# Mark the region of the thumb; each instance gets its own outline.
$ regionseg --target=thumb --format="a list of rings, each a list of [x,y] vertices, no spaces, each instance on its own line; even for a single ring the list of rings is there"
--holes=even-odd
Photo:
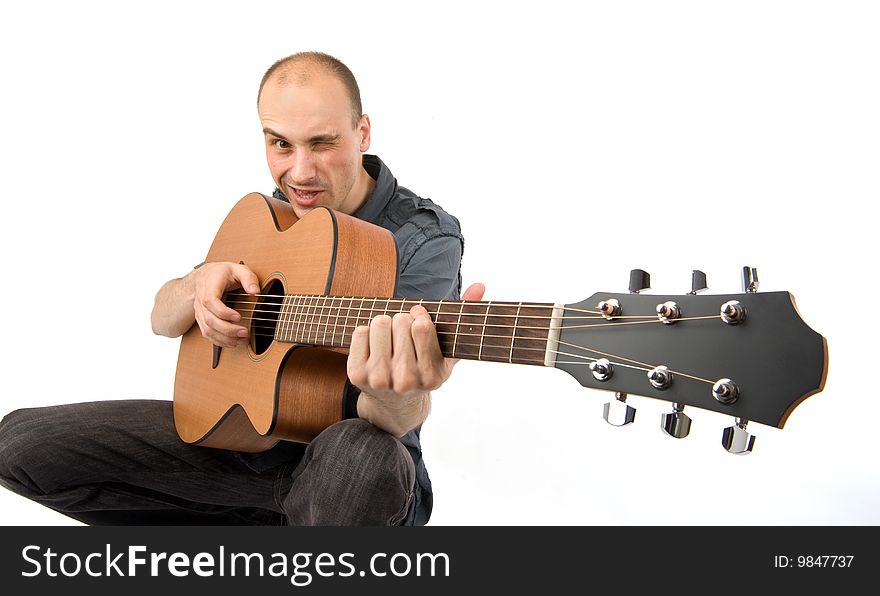
[[[462,295],[462,300],[475,301],[481,300],[485,292],[485,285],[481,283],[477,282],[470,285],[465,291]]]

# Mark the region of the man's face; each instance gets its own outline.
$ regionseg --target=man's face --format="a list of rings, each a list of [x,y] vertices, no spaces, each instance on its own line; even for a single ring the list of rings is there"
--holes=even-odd
[[[369,176],[362,167],[362,153],[370,147],[370,124],[368,116],[363,115],[355,128],[352,123],[352,110],[349,98],[344,86],[337,78],[316,72],[304,85],[289,81],[281,85],[271,78],[263,88],[258,108],[264,132],[268,165],[275,183],[289,199],[297,216],[301,217],[319,205],[351,214],[359,207],[369,192]]]

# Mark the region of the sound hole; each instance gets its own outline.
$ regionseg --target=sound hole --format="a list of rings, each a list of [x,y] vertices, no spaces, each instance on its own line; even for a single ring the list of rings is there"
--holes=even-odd
[[[284,289],[280,280],[274,279],[262,290],[256,306],[251,326],[252,348],[257,355],[264,353],[273,342],[279,316],[284,296]]]

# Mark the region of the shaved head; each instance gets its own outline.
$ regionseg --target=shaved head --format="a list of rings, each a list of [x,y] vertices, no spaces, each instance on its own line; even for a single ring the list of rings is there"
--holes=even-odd
[[[357,127],[363,113],[359,88],[354,76],[348,67],[336,58],[324,53],[311,51],[293,54],[277,61],[267,70],[261,81],[257,99],[258,105],[264,88],[267,84],[306,86],[315,76],[328,75],[334,77],[340,81],[346,89],[352,112],[352,126]]]

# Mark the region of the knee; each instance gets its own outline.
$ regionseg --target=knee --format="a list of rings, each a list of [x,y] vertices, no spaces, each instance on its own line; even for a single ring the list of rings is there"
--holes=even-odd
[[[415,480],[415,471],[413,461],[403,444],[395,437],[362,419],[349,419],[330,426],[317,437],[312,444],[317,456],[331,458],[338,462],[346,462],[350,467],[369,470],[378,475],[390,475]]]
[[[0,477],[8,481],[14,480],[18,483],[27,485],[32,483],[28,471],[35,463],[35,459],[40,453],[39,444],[41,428],[36,409],[21,409],[8,413],[0,422]]]
[[[352,419],[335,424],[324,431],[310,444],[303,459],[293,475],[293,488],[285,500],[285,509],[291,522],[322,525],[394,525],[402,522],[412,501],[415,482],[415,469],[412,458],[399,440],[364,420]]]

